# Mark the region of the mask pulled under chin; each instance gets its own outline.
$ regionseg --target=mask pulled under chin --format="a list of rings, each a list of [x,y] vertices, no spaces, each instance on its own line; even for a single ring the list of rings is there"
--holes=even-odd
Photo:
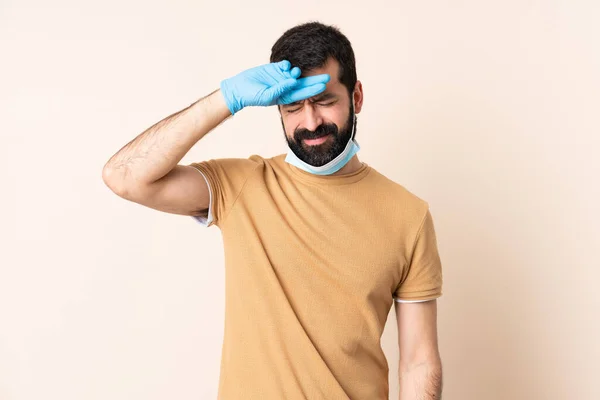
[[[285,161],[292,165],[305,171],[317,175],[330,175],[336,172],[346,165],[361,148],[355,139],[356,117],[354,118],[353,125],[352,134],[347,144],[342,152],[335,158],[326,164],[325,165],[316,167],[309,164],[298,158],[294,152],[289,147]]]

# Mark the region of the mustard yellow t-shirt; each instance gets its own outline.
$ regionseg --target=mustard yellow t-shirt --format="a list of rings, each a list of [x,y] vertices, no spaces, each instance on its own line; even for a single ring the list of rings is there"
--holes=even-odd
[[[414,301],[434,299],[442,295],[442,272],[432,217],[426,202],[364,163],[357,172],[338,176],[321,176],[308,173],[285,162],[283,154],[269,159],[254,155],[246,159],[216,159],[192,164],[207,180],[210,189],[211,205],[203,220],[207,226],[217,225],[222,232],[225,262],[225,321],[218,398],[224,400],[388,400],[388,365],[380,344],[380,339],[393,301]]]

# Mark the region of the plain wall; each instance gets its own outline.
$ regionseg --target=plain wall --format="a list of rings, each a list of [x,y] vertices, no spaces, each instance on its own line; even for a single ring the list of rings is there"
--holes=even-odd
[[[444,400],[599,399],[598,360],[600,356],[599,229],[600,2],[570,0],[282,2],[103,1],[0,1],[0,190],[0,400],[216,399],[224,315],[224,269],[219,228],[205,229],[189,217],[161,213],[118,198],[102,183],[101,168],[112,154],[152,124],[216,89],[220,81],[245,69],[268,62],[271,45],[288,27],[314,19],[340,27],[353,43],[365,97],[357,128],[361,159],[430,203],[444,269],[444,295],[439,301],[439,338],[444,367]],[[224,157],[273,156],[287,150],[275,108],[250,108],[233,117],[197,144],[181,163]],[[382,342],[390,366],[390,399],[398,398],[396,319],[392,306]]]

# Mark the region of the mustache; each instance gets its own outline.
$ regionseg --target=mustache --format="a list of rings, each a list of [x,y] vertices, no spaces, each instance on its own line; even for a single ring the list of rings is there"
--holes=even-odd
[[[298,142],[307,139],[316,139],[330,134],[336,136],[338,133],[338,127],[333,123],[328,124],[324,124],[320,125],[313,131],[302,128],[294,130],[294,139]]]

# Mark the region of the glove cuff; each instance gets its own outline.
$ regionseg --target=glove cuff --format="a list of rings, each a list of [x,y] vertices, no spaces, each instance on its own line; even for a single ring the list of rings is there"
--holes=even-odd
[[[221,80],[220,86],[221,92],[224,98],[228,108],[233,116],[237,112],[242,108],[238,101],[235,98],[233,94],[233,89],[231,84],[228,79]]]

